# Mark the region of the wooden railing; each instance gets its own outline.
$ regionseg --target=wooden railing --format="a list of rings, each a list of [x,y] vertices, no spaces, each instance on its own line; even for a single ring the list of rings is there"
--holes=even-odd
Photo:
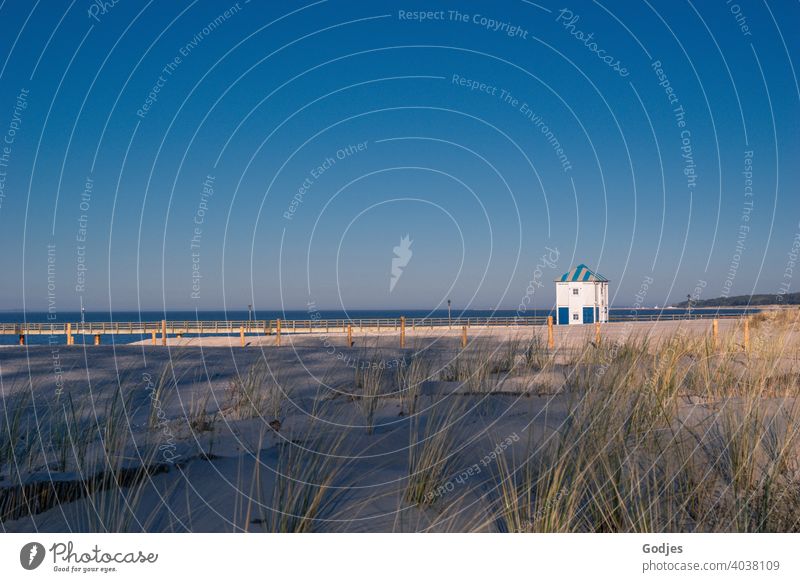
[[[275,334],[279,320],[258,320],[204,321],[192,320],[169,321],[131,322],[35,323],[0,323],[0,334],[43,335],[101,335],[110,334],[147,335],[154,332],[160,334],[165,327],[167,335],[187,334],[198,335],[251,333]],[[400,329],[401,318],[360,318],[356,319],[326,319],[280,320],[282,333],[342,332],[351,326],[353,330],[387,331]],[[526,317],[499,317],[405,318],[406,329],[481,327],[512,327],[546,325],[547,316]],[[647,322],[685,320],[739,318],[743,314],[731,313],[708,312],[643,314],[610,314],[609,322]]]

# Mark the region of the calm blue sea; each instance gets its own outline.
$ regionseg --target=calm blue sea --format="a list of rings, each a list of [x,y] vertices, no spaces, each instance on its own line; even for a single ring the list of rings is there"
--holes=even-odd
[[[84,319],[88,322],[113,322],[177,320],[200,320],[204,321],[225,320],[248,320],[248,311],[221,311],[149,311],[85,312]],[[410,318],[447,318],[447,309],[441,310],[355,310],[351,311],[331,310],[320,310],[314,313],[316,319],[345,319],[396,318],[403,316]],[[58,313],[56,319],[48,319],[47,312],[0,311],[0,323],[54,323],[79,322],[82,315],[78,312],[66,312]],[[520,314],[515,310],[470,310],[458,311],[454,309],[451,317],[505,317],[526,316],[545,316],[554,314],[551,310],[541,309],[532,309]],[[259,320],[280,318],[284,320],[306,320],[310,318],[308,311],[256,311],[251,314],[251,318]],[[686,313],[686,309],[641,309],[611,308],[610,315],[655,315],[659,314],[672,315],[681,315]],[[692,309],[693,313],[714,313],[734,315],[758,311],[758,309],[726,308],[724,309]],[[148,338],[138,335],[110,335],[103,338],[104,343],[124,344]],[[29,345],[41,345],[50,343],[50,337],[32,335],[27,338]],[[13,335],[0,335],[0,345],[17,344],[18,338]],[[83,339],[88,343],[94,341],[92,337],[75,336],[75,342],[80,343]],[[65,344],[65,336],[57,336],[54,341]]]

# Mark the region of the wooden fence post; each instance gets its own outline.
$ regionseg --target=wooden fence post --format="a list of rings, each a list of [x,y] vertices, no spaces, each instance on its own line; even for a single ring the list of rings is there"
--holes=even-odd
[[[714,348],[716,348],[718,344],[718,321],[715,317],[712,321],[712,328],[713,344]]]
[[[281,320],[280,318],[276,320],[276,345],[279,346],[281,345]]]
[[[244,326],[240,326],[240,343],[241,347],[245,347],[245,337]]]
[[[749,322],[749,318],[746,317],[744,321],[744,350],[749,353],[750,337]]]
[[[352,338],[352,325],[348,325],[347,328],[347,339],[348,347],[352,347],[353,343]]]
[[[166,320],[162,320],[161,323],[162,347],[167,345],[166,324]]]
[[[157,345],[157,333],[154,329],[152,332],[152,345]]]
[[[466,326],[462,326],[462,330],[461,345],[464,349],[467,345],[467,330]]]
[[[553,349],[554,347],[553,319],[552,315],[547,317],[548,335],[548,349]]]
[[[405,327],[406,325],[405,316],[401,316],[400,319],[400,347],[403,348],[405,347]]]
[[[67,345],[72,345],[72,334],[71,323],[67,323],[66,325]]]
[[[101,343],[100,334],[95,334],[94,337],[94,345],[100,345]]]

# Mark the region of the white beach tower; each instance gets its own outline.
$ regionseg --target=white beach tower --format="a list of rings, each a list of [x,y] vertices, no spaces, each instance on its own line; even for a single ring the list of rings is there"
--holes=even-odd
[[[585,264],[580,264],[555,281],[556,287],[557,325],[580,324],[590,324],[598,321],[603,323],[608,321],[608,279],[592,271]]]

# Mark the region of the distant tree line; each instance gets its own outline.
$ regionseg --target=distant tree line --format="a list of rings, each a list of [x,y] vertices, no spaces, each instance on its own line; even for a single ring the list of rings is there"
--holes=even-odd
[[[796,305],[800,304],[800,292],[795,292],[781,295],[771,294],[764,294],[744,295],[728,297],[722,297],[693,301],[691,301],[691,307],[728,307],[774,305],[778,304]],[[689,306],[689,302],[685,301],[674,305],[676,307],[685,308]]]

